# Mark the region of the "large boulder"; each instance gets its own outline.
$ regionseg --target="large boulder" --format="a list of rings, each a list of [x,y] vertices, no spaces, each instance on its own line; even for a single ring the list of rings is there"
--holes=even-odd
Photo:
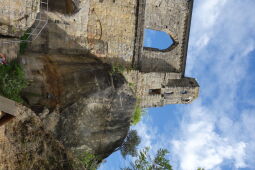
[[[64,146],[72,150],[78,155],[84,152],[92,152],[101,158],[105,158],[121,145],[128,132],[135,103],[133,92],[124,78],[121,74],[113,74],[109,65],[103,63],[90,54],[80,55],[48,54],[32,53],[28,53],[21,58],[28,81],[31,83],[23,92],[23,97],[34,111],[40,113],[46,108],[52,111],[58,109],[60,114],[55,115],[50,113],[45,116],[46,127],[56,135],[57,139],[62,142]]]
[[[1,3],[0,10],[0,35],[16,37],[20,37],[28,28],[30,28],[35,21],[37,15],[40,10],[40,0],[1,0],[0,3]]]
[[[86,169],[79,159],[80,155],[87,153],[91,153],[95,155],[99,162],[108,156],[121,146],[128,132],[135,103],[135,99],[132,91],[121,74],[111,72],[110,66],[102,63],[89,53],[82,55],[47,54],[37,53],[28,53],[20,58],[21,63],[24,68],[30,86],[24,90],[24,98],[28,107],[18,106],[18,116],[10,122],[5,125],[0,127],[0,169],[26,170],[27,169],[54,169],[73,170]],[[31,107],[36,113],[27,108]]]

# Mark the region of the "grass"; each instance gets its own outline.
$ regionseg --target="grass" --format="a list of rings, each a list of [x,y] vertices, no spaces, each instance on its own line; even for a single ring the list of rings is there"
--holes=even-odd
[[[138,100],[138,103],[137,101],[136,106],[133,114],[132,121],[132,125],[135,125],[141,121],[143,114],[144,116],[147,112],[145,109],[141,108],[140,104],[140,100]]]
[[[23,101],[20,94],[21,94],[21,90],[27,86],[27,81],[26,83],[24,72],[20,65],[19,65],[17,61],[13,61],[7,65],[0,65],[0,95],[20,103],[23,103]]]

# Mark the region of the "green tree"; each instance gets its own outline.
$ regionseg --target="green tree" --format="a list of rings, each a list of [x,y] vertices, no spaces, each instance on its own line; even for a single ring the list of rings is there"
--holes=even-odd
[[[123,157],[125,158],[128,155],[130,155],[134,157],[137,156],[137,146],[140,144],[141,140],[139,136],[138,135],[136,130],[130,130],[124,142],[120,148],[119,148]]]
[[[159,149],[157,152],[156,156],[152,159],[148,153],[149,149],[147,146],[146,148],[140,151],[137,158],[134,162],[131,162],[129,167],[123,168],[123,170],[172,170],[172,165],[171,167],[170,162],[166,157],[166,155],[170,152],[166,149]]]

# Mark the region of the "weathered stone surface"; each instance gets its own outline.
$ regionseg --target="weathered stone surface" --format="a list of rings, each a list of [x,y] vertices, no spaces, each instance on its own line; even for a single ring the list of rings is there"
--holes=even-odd
[[[14,41],[18,41],[18,39],[16,38],[0,38],[0,53],[6,56],[6,58],[8,62],[13,60],[17,58],[19,50],[19,44]]]
[[[21,62],[29,79],[30,85],[24,92],[24,97],[28,103],[37,113],[35,113],[25,107],[19,107],[17,119],[2,127],[0,135],[0,168],[7,169],[19,169],[24,170],[30,167],[34,169],[40,168],[49,169],[85,169],[81,167],[77,168],[72,165],[81,166],[77,158],[80,153],[90,152],[96,155],[99,159],[103,159],[112,153],[115,149],[121,145],[128,132],[135,103],[132,90],[127,85],[124,78],[119,73],[111,77],[109,65],[104,64],[89,54],[81,56],[73,55],[27,53],[26,55],[22,56]]]
[[[72,15],[66,15],[62,13],[54,12],[59,10],[54,8],[56,3],[60,3],[65,4],[64,0],[60,1],[51,2],[49,7],[53,9],[48,12],[49,22],[46,29],[38,39],[33,42],[33,48],[39,49],[42,44],[47,45],[49,50],[65,49],[76,50],[77,46],[73,46],[73,43],[78,44],[78,48],[82,47],[88,50],[93,54],[102,59],[110,61],[115,60],[131,65],[133,57],[134,45],[136,29],[136,0],[106,1],[83,0],[75,2],[74,4],[78,4],[78,11]],[[64,35],[58,32],[64,32]],[[62,7],[65,12],[66,8]]]
[[[135,100],[131,91],[129,87],[125,84],[118,84],[121,86],[116,89],[112,87],[108,87],[104,89],[102,89],[95,93],[74,103],[73,105],[67,108],[62,111],[61,116],[56,133],[60,141],[62,141],[66,147],[70,148],[77,154],[81,153],[85,151],[94,153],[101,158],[104,158],[108,156],[117,148],[122,144],[128,132],[135,104]]]
[[[78,100],[88,95],[104,89],[112,85],[111,78],[109,74],[111,67],[108,65],[101,62],[91,54],[75,55],[54,54],[32,53],[27,53],[21,57],[21,62],[24,68],[25,73],[26,77],[30,83],[28,87],[23,90],[23,95],[26,100],[31,107],[40,112],[43,108],[45,106],[53,110],[57,106],[64,108]]]
[[[0,35],[10,36],[19,37],[29,28],[31,27],[35,20],[38,12],[39,12],[40,8],[40,0],[0,0],[0,5],[1,3],[0,10]]]
[[[131,119],[135,104],[135,99],[132,91],[123,77],[119,74],[112,76],[110,74],[110,69],[109,65],[102,63],[91,55],[87,54],[82,56],[72,55],[40,54],[28,53],[22,57],[22,63],[30,83],[29,87],[24,90],[23,96],[34,111],[41,112],[45,106],[52,110],[59,107],[60,112],[60,116],[52,115],[45,122],[56,121],[46,127],[53,127],[48,129],[53,131],[61,142],[68,148],[72,149],[77,153],[87,151],[94,153],[101,158],[105,158],[121,145],[129,129]]]
[[[80,6],[80,10],[76,13],[70,16],[53,12],[47,12],[50,20],[45,32],[32,44],[32,48],[35,52],[40,51],[59,51],[65,53],[80,53],[81,50],[88,51],[98,57],[103,61],[115,65],[120,65],[137,70],[133,72],[128,72],[124,75],[128,81],[136,85],[136,96],[142,99],[142,107],[161,106],[167,104],[173,104],[190,103],[198,96],[199,86],[195,79],[191,79],[185,77],[185,67],[192,10],[193,0],[141,0],[138,2],[133,0],[107,1],[109,0],[95,1],[81,1]],[[174,44],[170,47],[164,50],[143,47],[143,40],[144,28],[163,31],[173,38]],[[185,87],[179,87],[178,81],[187,82],[186,79],[190,79],[193,84],[187,83]],[[174,99],[166,99],[165,96],[172,92],[177,93],[171,96]],[[176,83],[169,87],[166,82],[176,80]],[[149,92],[158,89],[159,93],[155,95]],[[181,94],[180,90],[185,91],[188,95]]]

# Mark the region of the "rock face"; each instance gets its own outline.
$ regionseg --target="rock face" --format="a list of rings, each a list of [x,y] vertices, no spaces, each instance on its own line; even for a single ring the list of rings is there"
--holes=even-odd
[[[30,107],[35,111],[41,113],[46,106],[49,110],[59,109],[59,114],[51,113],[45,117],[44,121],[48,130],[54,132],[56,138],[64,144],[64,146],[73,151],[78,155],[83,152],[91,152],[95,154],[100,158],[104,158],[111,154],[115,149],[121,145],[128,132],[135,103],[135,99],[132,91],[121,74],[110,74],[111,70],[110,66],[99,61],[89,53],[82,56],[78,55],[48,54],[28,53],[23,56],[21,61],[25,70],[27,78],[29,78],[30,85],[23,91],[23,96],[27,101]]]
[[[39,12],[40,8],[40,0],[3,0],[1,1],[0,12],[0,34],[4,35],[5,36],[9,36],[20,37],[27,29],[31,27],[35,20],[38,12]]]
[[[135,103],[132,93],[127,85],[116,84],[121,87],[114,88],[109,86],[104,89],[98,90],[98,92],[92,94],[87,97],[80,100],[62,111],[60,120],[58,124],[56,133],[58,139],[63,142],[64,145],[74,151],[75,154],[78,155],[85,151],[95,153],[98,157],[103,158],[108,156],[117,148],[122,144],[128,132],[133,111]],[[118,78],[115,80],[119,81]]]
[[[20,116],[16,119],[4,126],[0,127],[0,169],[13,169],[17,170],[36,169],[63,169],[70,170],[85,169],[83,165],[77,158],[83,153],[88,152],[96,155],[99,161],[107,157],[117,148],[121,145],[128,132],[133,111],[135,104],[135,99],[132,91],[121,74],[110,74],[110,69],[109,65],[104,64],[89,54],[81,56],[74,55],[52,54],[28,53],[21,57],[21,62],[29,79],[30,84],[28,88],[24,90],[23,97],[27,100],[28,104],[37,114],[26,107],[20,106],[19,112]]]

